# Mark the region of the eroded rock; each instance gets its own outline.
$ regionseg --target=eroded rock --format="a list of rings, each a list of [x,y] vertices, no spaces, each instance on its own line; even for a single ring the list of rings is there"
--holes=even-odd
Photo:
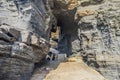
[[[77,58],[72,58],[68,60],[70,61],[68,62],[64,62],[59,64],[61,65],[57,65],[59,66],[54,70],[49,73],[44,80],[64,80],[62,79],[69,80],[78,80],[76,79],[83,80],[97,80],[95,79],[100,80],[108,80],[104,78],[104,77],[94,70],[86,65],[80,58],[75,59]]]
[[[54,16],[52,13],[48,3],[48,1],[40,0],[0,0],[0,80],[30,80],[31,75],[34,67],[34,63],[38,63],[41,59],[43,59],[48,52],[50,46],[49,45],[49,41],[50,33],[52,26],[52,25],[56,26],[56,24],[53,20]]]
[[[116,0],[64,0],[56,0],[55,3],[53,10],[54,10],[54,14],[55,14],[58,20],[58,25],[60,26],[61,30],[59,43],[59,47],[58,47],[61,52],[66,53],[69,55],[72,53],[76,54],[74,53],[80,54],[83,56],[83,60],[90,66],[94,68],[98,71],[104,76],[110,80],[119,80],[119,65],[120,65],[118,57],[120,53],[119,34],[119,23],[120,15],[119,17],[120,12],[119,7],[120,9],[120,1]],[[69,9],[69,3],[72,3],[71,6],[73,8]],[[75,3],[79,3],[79,5],[76,5],[75,7]],[[57,3],[57,7],[56,5]]]

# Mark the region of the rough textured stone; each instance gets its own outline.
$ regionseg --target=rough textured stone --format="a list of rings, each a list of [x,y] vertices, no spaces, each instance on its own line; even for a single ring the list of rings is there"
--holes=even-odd
[[[43,58],[44,58],[49,49],[50,31],[56,32],[56,26],[60,26],[60,33],[58,45],[58,50],[62,53],[66,53],[68,57],[72,54],[80,54],[83,58],[84,62],[98,71],[106,78],[110,80],[119,80],[120,78],[120,69],[119,71],[120,63],[120,59],[119,61],[120,53],[120,18],[120,1],[118,0],[48,0],[50,1],[44,0],[0,0],[0,58],[0,80],[16,80],[14,79],[23,80],[29,80],[32,70],[34,63],[40,62],[39,61]],[[30,73],[27,76],[26,73]]]
[[[38,63],[40,60],[44,58],[48,51],[50,46],[49,47],[49,42],[50,32],[53,25],[56,26],[55,19],[54,15],[52,13],[47,0],[0,0],[0,80],[29,80],[31,76],[32,71],[34,67],[34,63]]]
[[[79,54],[83,56],[83,60],[90,66],[94,68],[107,78],[110,80],[118,80],[120,79],[119,72],[119,68],[120,62],[119,64],[120,45],[119,41],[120,41],[119,35],[120,29],[120,5],[120,1],[118,0],[55,0],[54,3],[54,7],[53,9],[56,16],[58,20],[58,25],[60,26],[61,30],[60,36],[58,49],[63,53],[67,53],[68,56],[73,53],[74,54],[78,53]],[[70,5],[71,7],[71,8],[69,7]]]
[[[44,80],[64,80],[62,79],[69,80],[79,80],[77,79],[82,80],[108,80],[106,79],[97,72],[91,68],[86,65],[82,60],[77,58],[76,61],[73,62],[73,59],[74,58],[71,59],[72,61],[70,61],[70,58],[69,60],[70,62],[68,62],[60,63],[60,64],[57,68],[57,69],[52,71],[48,74]]]

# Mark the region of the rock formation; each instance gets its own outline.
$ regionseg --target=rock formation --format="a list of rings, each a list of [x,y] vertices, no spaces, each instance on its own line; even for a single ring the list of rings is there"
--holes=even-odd
[[[30,77],[34,66],[34,63],[38,63],[42,59],[44,58],[48,51],[50,46],[49,43],[50,37],[50,33],[51,31],[55,32],[56,30],[56,26],[59,26],[60,30],[60,34],[58,42],[58,49],[61,53],[65,53],[68,55],[67,56],[79,54],[83,57],[84,62],[95,69],[99,72],[106,78],[110,80],[120,80],[120,69],[119,71],[120,63],[120,58],[119,60],[120,54],[120,1],[118,0],[0,0],[0,80],[29,80]]]
[[[93,69],[89,67],[78,57],[73,59],[70,59],[69,57],[69,62],[60,63],[60,64],[57,68],[57,69],[52,71],[48,74],[44,80],[108,80],[106,79],[96,71]],[[76,58],[76,62],[75,60]]]
[[[120,21],[120,1],[118,0],[55,0],[54,3],[54,9],[53,7],[54,13],[55,15],[58,20],[58,26],[60,26],[61,30],[60,38],[59,43],[58,49],[63,53],[67,53],[68,56],[73,53],[73,55],[76,54],[80,54],[82,57],[83,55],[83,60],[90,66],[94,68],[98,71],[109,80],[119,80],[120,78],[120,69],[119,71],[120,61],[119,59],[120,55],[120,42],[119,44],[120,38]]]
[[[47,53],[49,49],[49,41],[50,33],[52,26],[56,26],[55,18],[51,12],[49,5],[47,0],[0,0],[0,80],[29,80],[33,69],[34,67],[34,63],[36,63],[43,59]]]

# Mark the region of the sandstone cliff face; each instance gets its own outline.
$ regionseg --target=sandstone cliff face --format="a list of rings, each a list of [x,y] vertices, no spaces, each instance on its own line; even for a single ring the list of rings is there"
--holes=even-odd
[[[90,66],[94,68],[107,78],[110,80],[119,80],[120,78],[120,69],[119,71],[120,63],[120,59],[119,61],[120,53],[120,42],[119,44],[120,38],[120,1],[118,0],[56,0],[54,1],[55,5],[54,6],[55,8],[53,9],[56,16],[58,20],[58,24],[61,28],[61,32],[59,44],[59,47],[58,47],[61,52],[66,53],[69,55],[72,53],[77,53],[83,56],[83,60]]]
[[[44,58],[48,51],[49,47],[49,43],[50,31],[53,25],[56,26],[55,19],[55,18],[51,12],[50,8],[48,4],[48,1],[44,0],[0,0],[0,80],[29,80],[35,63],[39,62],[42,58]]]
[[[59,49],[61,53],[67,53],[68,56],[72,54],[72,53],[76,54],[80,54],[83,58],[84,62],[85,62],[90,66],[94,68],[102,74],[106,78],[110,80],[119,80],[120,78],[120,69],[119,71],[120,63],[120,41],[120,1],[118,0],[48,0],[34,0],[0,0],[0,80],[29,80],[32,71],[35,63],[39,62],[42,58],[44,58],[49,48],[49,43],[50,33],[52,28],[55,29],[56,25],[60,26],[60,38],[58,44],[58,49]],[[52,15],[51,8],[53,12],[53,14]]]

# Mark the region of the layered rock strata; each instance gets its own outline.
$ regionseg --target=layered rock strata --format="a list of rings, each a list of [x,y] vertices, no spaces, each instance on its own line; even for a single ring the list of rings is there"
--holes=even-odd
[[[120,38],[120,14],[120,1],[118,0],[55,0],[54,3],[54,7],[56,8],[53,8],[55,14],[58,20],[58,25],[59,25],[61,29],[61,33],[59,43],[59,45],[58,49],[63,53],[67,53],[69,55],[68,56],[73,53],[74,54],[78,53],[79,54],[83,56],[83,60],[90,66],[94,68],[107,78],[110,80],[119,80],[120,78],[120,69],[119,71],[120,61],[119,59],[120,55],[120,42],[119,44]]]
[[[36,63],[40,61],[40,60],[44,58],[48,51],[50,46],[49,43],[49,39],[52,26],[56,27],[56,20],[51,11],[49,6],[48,1],[44,0],[0,0],[0,80],[29,80],[34,67],[34,63]]]

